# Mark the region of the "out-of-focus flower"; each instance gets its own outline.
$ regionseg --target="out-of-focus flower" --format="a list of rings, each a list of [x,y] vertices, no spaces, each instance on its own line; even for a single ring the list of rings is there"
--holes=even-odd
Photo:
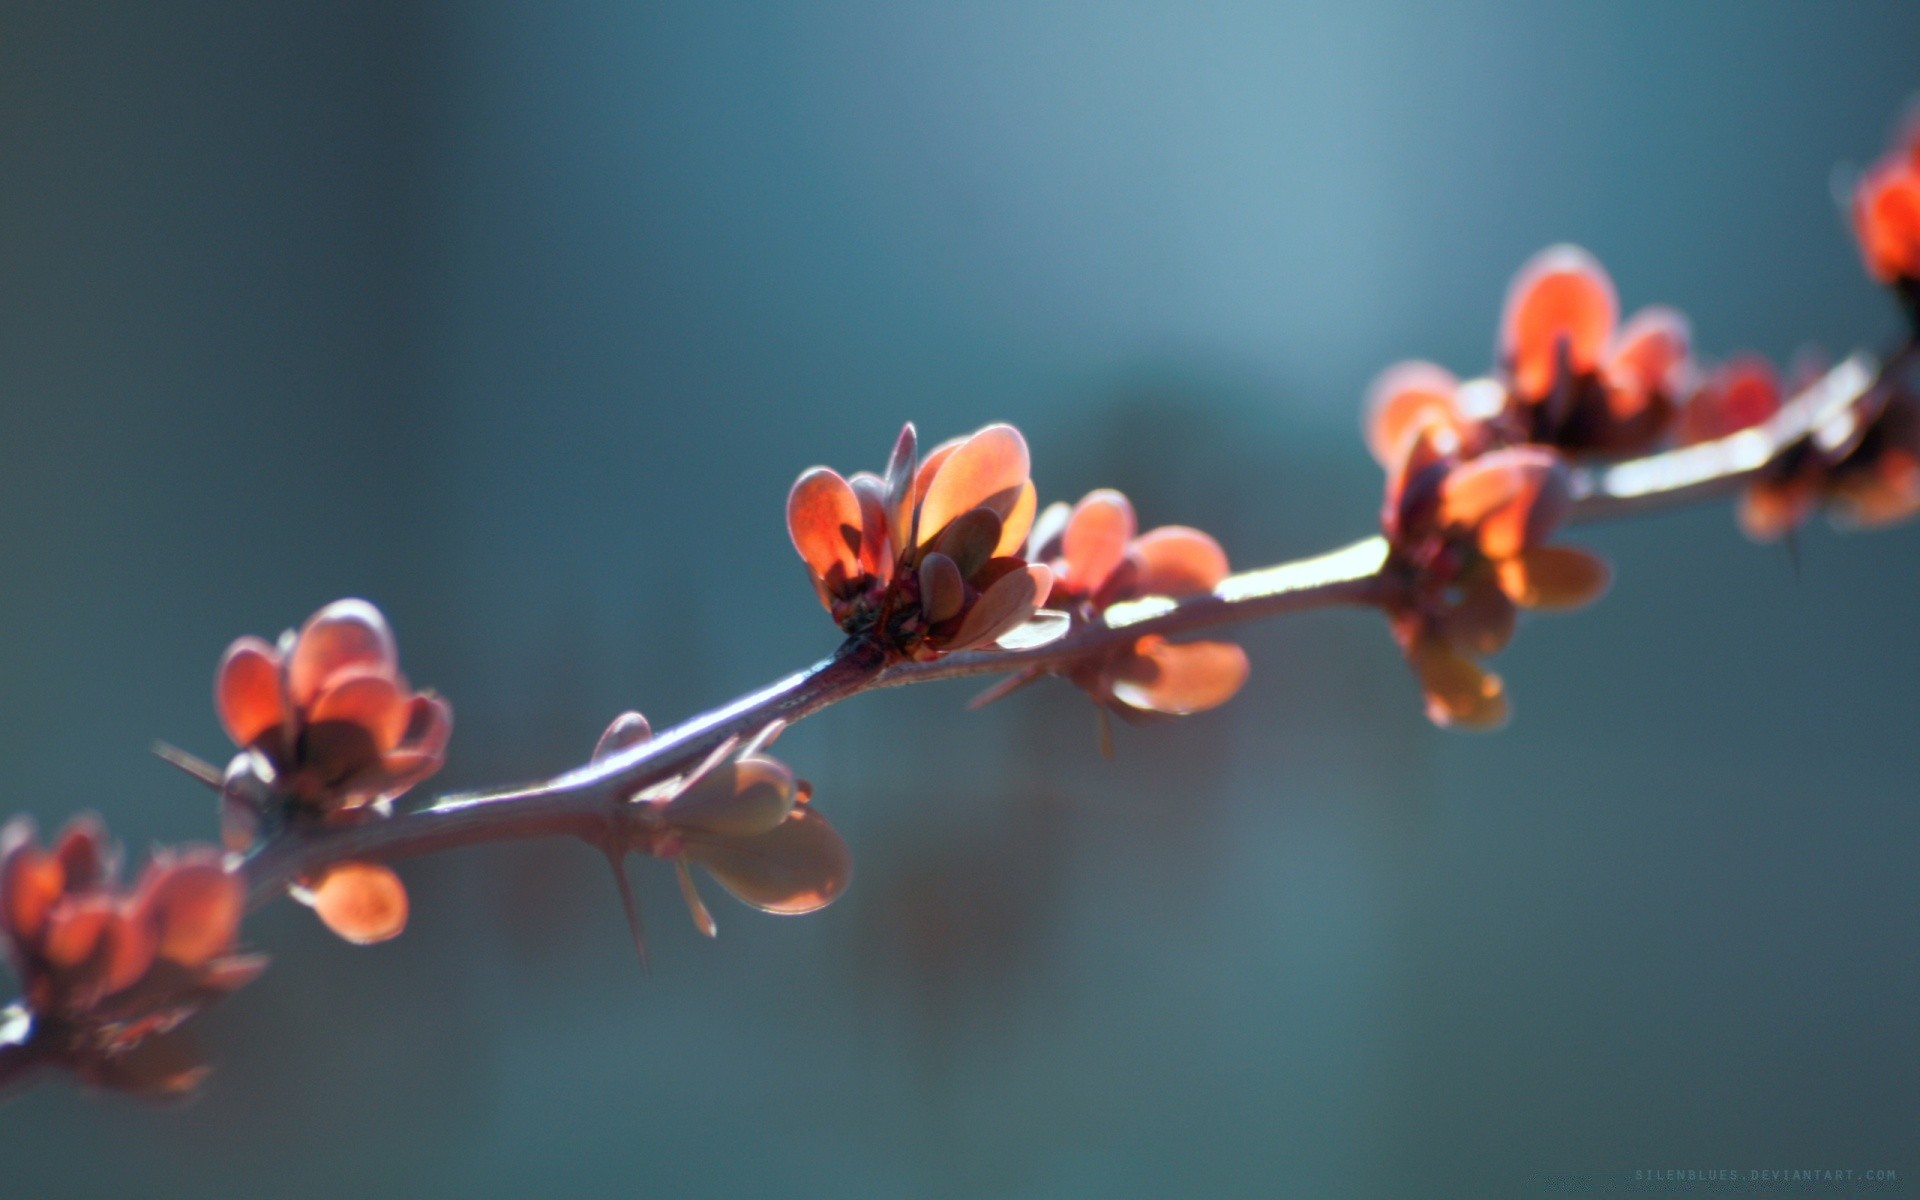
[[[1051,506],[1035,525],[1028,558],[1050,565],[1055,580],[1049,602],[1082,623],[1097,622],[1111,605],[1148,596],[1181,597],[1208,593],[1230,572],[1226,554],[1212,536],[1185,526],[1163,526],[1138,535],[1135,513],[1125,495],[1104,488],[1088,494],[1069,510],[1064,503]],[[1123,715],[1142,713],[1184,715],[1214,708],[1231,698],[1243,684],[1250,669],[1244,649],[1233,643],[1209,641],[1174,643],[1158,635],[1146,635],[1121,648],[1072,665],[1064,673],[1098,703]]]
[[[1687,385],[1690,334],[1685,318],[1675,310],[1656,306],[1642,310],[1616,329],[1618,306],[1612,281],[1594,257],[1578,247],[1563,244],[1543,251],[1524,265],[1509,288],[1501,321],[1499,348],[1501,369],[1510,392],[1507,420],[1517,427],[1517,441],[1552,446],[1572,455],[1623,456],[1647,450],[1660,440]]]
[[[1906,387],[1890,382],[1860,405],[1835,419],[1839,424],[1790,449],[1746,489],[1738,513],[1743,530],[1756,541],[1775,541],[1795,531],[1816,509],[1824,505],[1834,523],[1844,528],[1871,528],[1898,522],[1920,514],[1920,398]]]
[[[0,942],[22,988],[22,1011],[15,1015],[11,1039],[96,1084],[151,1096],[175,1095],[191,1089],[206,1072],[180,1023],[260,974],[266,959],[233,952],[245,899],[240,881],[222,868],[218,852],[207,846],[155,852],[133,889],[122,891],[116,881],[116,863],[98,821],[83,817],[70,823],[49,851],[40,849],[30,820],[20,816],[0,830]]]
[[[1428,716],[1438,725],[1492,729],[1507,720],[1508,706],[1502,681],[1476,661],[1503,648],[1513,635],[1518,607],[1553,610],[1580,607],[1601,595],[1610,579],[1605,562],[1585,550],[1547,544],[1570,510],[1569,474],[1559,455],[1541,446],[1507,447],[1466,461],[1439,451],[1430,432],[1411,441],[1389,477],[1382,524],[1391,546],[1390,568],[1403,584],[1400,599],[1390,612],[1392,630],[1426,691]]]
[[[698,865],[742,903],[769,913],[797,916],[824,908],[843,893],[852,875],[851,855],[843,839],[811,804],[812,787],[762,750],[780,730],[776,724],[744,747],[731,738],[694,769],[642,790],[623,807],[613,856],[617,859],[630,851],[673,862],[693,921],[703,934],[714,937],[718,929],[696,888],[689,866]],[[649,740],[650,728],[637,712],[618,717],[595,748],[595,761]],[[639,917],[622,873],[619,879],[637,945],[642,945]]]
[[[363,600],[345,599],[328,604],[310,617],[298,633],[286,631],[274,646],[252,635],[234,641],[216,671],[215,702],[223,726],[242,751],[228,770],[223,812],[229,848],[243,850],[261,820],[288,822],[346,820],[384,813],[386,803],[434,773],[443,763],[453,720],[449,703],[430,692],[414,692],[399,668],[395,640],[381,611]],[[372,863],[339,863],[296,887],[292,895],[313,907],[330,929],[349,941],[364,944],[389,939],[403,930],[408,912],[404,888],[390,868]]]
[[[811,469],[797,479],[788,500],[788,529],[823,604],[845,632],[875,637],[892,652],[915,660],[995,644],[1033,644],[1065,632],[1065,617],[1034,619],[1053,583],[1048,569],[1020,556],[1037,507],[1026,442],[1014,427],[999,423],[943,444],[918,463],[916,433],[909,423],[897,441],[884,476],[860,473],[847,480],[825,466]]]
[[[1909,315],[1920,322],[1920,308],[1914,307],[1920,295],[1920,123],[1910,124],[1903,144],[1895,147],[1861,175],[1854,194],[1852,212],[1854,226],[1867,270],[1875,279],[1898,289],[1909,306]]]

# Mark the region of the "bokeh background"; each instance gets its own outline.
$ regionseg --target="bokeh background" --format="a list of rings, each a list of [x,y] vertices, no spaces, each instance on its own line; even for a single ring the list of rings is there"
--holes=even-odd
[[[1377,369],[1406,355],[1482,369],[1506,278],[1541,245],[1575,239],[1610,265],[1626,302],[1683,305],[1710,353],[1881,344],[1894,311],[1864,280],[1832,197],[1835,172],[1877,154],[1919,77],[1920,8],[1909,4],[821,5],[285,3],[4,5],[0,24],[0,805],[55,823],[82,806],[101,811],[130,848],[211,834],[209,797],[147,756],[152,736],[220,757],[209,674],[231,636],[279,631],[336,595],[368,595],[391,613],[411,676],[450,695],[458,718],[447,789],[530,779],[579,761],[623,707],[671,722],[808,663],[834,645],[781,525],[784,491],[806,465],[877,466],[903,418],[936,439],[1004,418],[1027,430],[1045,495],[1120,485],[1150,521],[1203,525],[1246,566],[1324,549],[1370,530],[1380,482],[1357,437],[1358,398]],[[1723,507],[1583,531],[1618,567],[1613,594],[1585,615],[1530,622],[1503,660],[1517,719],[1492,738],[1434,731],[1377,617],[1323,613],[1246,630],[1255,677],[1223,712],[1123,734],[1104,762],[1083,700],[1051,684],[971,715],[964,684],[860,698],[791,732],[781,744],[857,851],[856,885],[834,909],[802,921],[759,916],[714,893],[719,941],[689,929],[665,869],[641,870],[656,970],[640,975],[602,861],[570,843],[492,847],[410,865],[414,923],[396,944],[350,949],[289,904],[249,923],[276,967],[202,1026],[219,1072],[197,1103],[159,1112],[52,1083],[0,1110],[0,1190],[8,1195],[711,1196],[1509,1196],[1571,1174],[1612,1189],[1636,1169],[1898,1169],[1902,1184],[1762,1195],[1920,1195],[1920,784],[1920,530],[1805,537],[1799,560],[1743,542]]]

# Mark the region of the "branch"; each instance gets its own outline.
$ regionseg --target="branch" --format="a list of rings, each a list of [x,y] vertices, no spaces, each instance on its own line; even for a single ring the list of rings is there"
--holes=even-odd
[[[621,804],[641,790],[694,768],[731,740],[748,740],[777,721],[788,725],[865,691],[981,675],[1050,670],[1152,634],[1179,636],[1279,615],[1335,607],[1388,605],[1404,584],[1389,572],[1387,540],[1376,535],[1320,556],[1230,575],[1208,595],[1179,600],[1153,596],[1112,606],[1101,623],[1081,625],[1056,642],[1028,649],[959,652],[926,662],[888,661],[878,644],[855,637],[824,662],[665,731],[646,743],[540,783],[491,793],[450,795],[411,811],[341,827],[291,827],[258,848],[241,864],[251,905],[264,904],[300,878],[334,862],[405,857],[481,843],[553,835],[575,836],[599,845]],[[1913,364],[1917,349],[1908,342],[1881,368],[1867,354],[1854,354],[1800,392],[1767,424],[1717,440],[1574,473],[1575,521],[1597,521],[1677,508],[1729,497],[1807,442],[1845,439],[1858,409],[1883,380]]]

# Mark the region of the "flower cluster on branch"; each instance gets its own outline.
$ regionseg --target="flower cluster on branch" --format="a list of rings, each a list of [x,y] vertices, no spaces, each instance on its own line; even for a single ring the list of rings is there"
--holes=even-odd
[[[657,735],[636,711],[614,719],[584,766],[526,789],[397,804],[444,764],[453,723],[448,702],[407,682],[386,617],[365,600],[336,600],[274,642],[240,637],[215,669],[215,711],[238,750],[224,771],[168,747],[162,754],[218,792],[223,846],[157,850],[129,888],[99,822],[81,817],[44,850],[24,817],[0,827],[0,941],[23,995],[0,1015],[0,1083],[55,1065],[92,1084],[152,1097],[183,1094],[205,1073],[181,1023],[258,975],[266,960],[236,949],[243,910],[272,895],[292,894],[344,939],[365,945],[397,937],[407,922],[407,893],[389,860],[488,840],[562,834],[593,844],[611,862],[637,950],[646,955],[641,920],[624,868],[632,855],[672,863],[696,927],[711,937],[716,925],[693,880],[696,866],[744,904],[777,915],[819,911],[847,890],[852,856],[801,780],[767,750],[790,723],[862,691],[936,679],[1000,673],[983,702],[1051,674],[1068,680],[1106,714],[1134,720],[1199,714],[1229,701],[1248,678],[1248,657],[1237,643],[1195,637],[1211,627],[1338,603],[1382,609],[1439,725],[1489,729],[1509,716],[1504,684],[1483,662],[1509,644],[1521,611],[1576,609],[1605,592],[1610,569],[1595,553],[1555,540],[1573,519],[1739,492],[1740,523],[1757,540],[1787,537],[1820,508],[1845,525],[1878,525],[1920,513],[1920,403],[1911,380],[1920,332],[1920,130],[1861,177],[1852,213],[1867,271],[1894,292],[1911,328],[1884,368],[1861,358],[1789,382],[1752,354],[1701,362],[1682,314],[1654,306],[1621,321],[1613,282],[1589,253],[1555,246],[1525,264],[1508,290],[1487,375],[1463,380],[1434,363],[1401,363],[1379,376],[1366,403],[1365,442],[1386,473],[1379,537],[1319,558],[1234,574],[1218,541],[1177,524],[1141,531],[1132,503],[1111,488],[1041,507],[1025,437],[1000,423],[920,453],[915,427],[904,427],[881,474],[807,470],[789,492],[786,525],[814,589],[845,641],[827,662]]]

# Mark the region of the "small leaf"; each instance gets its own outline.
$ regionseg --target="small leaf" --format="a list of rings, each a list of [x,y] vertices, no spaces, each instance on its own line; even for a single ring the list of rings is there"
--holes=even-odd
[[[297,638],[287,664],[287,689],[293,703],[302,709],[311,704],[337,673],[353,667],[391,675],[397,664],[397,652],[393,636],[384,617],[376,607],[361,599],[344,599],[330,603],[310,617]]]
[[[844,892],[852,873],[851,855],[845,843],[816,809],[798,808],[774,830],[753,839],[716,840],[704,838],[688,840],[687,857],[706,869],[723,887],[744,903],[767,912],[791,915],[815,911],[829,904]]]

